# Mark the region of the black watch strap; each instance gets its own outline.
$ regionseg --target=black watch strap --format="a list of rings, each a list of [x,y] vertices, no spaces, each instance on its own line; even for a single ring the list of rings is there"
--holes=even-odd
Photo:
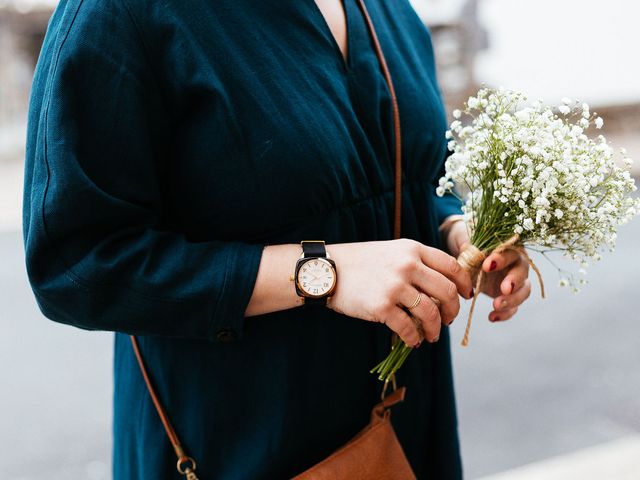
[[[304,306],[311,307],[322,307],[326,306],[327,302],[327,297],[317,298],[307,297],[303,297]]]
[[[306,240],[301,242],[303,253],[305,258],[314,257],[326,257],[325,241],[310,241]]]

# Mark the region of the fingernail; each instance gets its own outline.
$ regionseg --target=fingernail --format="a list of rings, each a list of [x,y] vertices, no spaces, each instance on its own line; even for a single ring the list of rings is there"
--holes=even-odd
[[[511,292],[509,293],[513,293],[515,287],[515,283],[513,282],[511,282]]]
[[[501,308],[503,308],[507,306],[507,302],[506,300],[502,300],[500,304]]]
[[[423,341],[419,341],[414,347],[415,348],[419,348],[421,346],[422,342]]]
[[[496,322],[496,321],[500,321],[500,317],[496,316],[495,316],[493,321]]]
[[[432,341],[432,343],[436,343],[439,339],[439,336],[436,336]]]
[[[491,262],[489,270],[491,271],[495,270],[497,266],[497,262],[495,260]]]

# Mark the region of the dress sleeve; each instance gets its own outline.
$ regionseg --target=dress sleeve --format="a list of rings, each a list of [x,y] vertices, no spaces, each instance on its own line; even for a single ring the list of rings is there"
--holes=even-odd
[[[144,42],[123,1],[85,2],[65,2],[66,11],[57,11],[52,17],[35,73],[29,109],[23,205],[23,232],[28,278],[40,310],[48,319],[86,329],[228,341],[242,336],[245,309],[251,297],[264,245],[235,241],[190,241],[181,232],[159,228],[163,209],[157,159],[167,117]]]

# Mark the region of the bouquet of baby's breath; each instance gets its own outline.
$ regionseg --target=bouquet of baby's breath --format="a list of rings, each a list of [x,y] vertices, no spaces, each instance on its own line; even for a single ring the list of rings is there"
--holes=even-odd
[[[436,192],[440,196],[448,192],[460,197],[453,185],[465,192],[463,214],[473,244],[459,255],[458,260],[471,274],[476,285],[475,296],[479,293],[483,276],[480,264],[493,251],[518,250],[525,256],[538,276],[544,298],[544,287],[538,270],[527,254],[527,249],[541,252],[560,251],[566,256],[580,263],[580,274],[590,262],[601,260],[600,252],[605,249],[614,250],[617,228],[640,212],[640,199],[629,196],[636,188],[629,171],[632,161],[622,148],[620,166],[615,162],[613,149],[602,134],[592,138],[585,133],[592,125],[599,130],[603,125],[603,120],[591,112],[587,104],[566,98],[555,108],[544,106],[541,101],[529,103],[523,94],[503,89],[495,90],[484,88],[466,102],[464,111],[453,111],[454,120],[446,133],[452,153],[445,163],[445,176],[440,179]],[[387,381],[402,364],[412,349],[398,339],[387,358],[371,370]],[[569,285],[577,292],[579,283],[586,283],[562,272],[560,285]],[[471,318],[476,297],[474,296],[462,345],[467,345]]]

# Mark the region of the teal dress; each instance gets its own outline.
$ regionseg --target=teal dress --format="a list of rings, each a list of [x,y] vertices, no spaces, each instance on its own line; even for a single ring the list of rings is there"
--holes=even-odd
[[[140,375],[127,334],[136,334],[160,395],[188,452],[197,459],[200,479],[288,479],[329,455],[365,425],[382,386],[368,370],[389,352],[389,328],[324,309],[308,311],[301,307],[245,318],[264,245],[323,238],[327,244],[392,239],[394,178],[392,117],[389,93],[356,1],[345,0],[349,53],[346,63],[314,0],[62,0],[50,19],[35,73],[29,111],[23,211],[26,269],[39,307],[46,318],[83,329],[115,331],[113,450],[114,479],[158,480],[179,478],[173,453]],[[438,198],[434,192],[446,155],[446,120],[436,76],[430,35],[406,0],[366,0],[397,89],[403,136],[403,236],[439,247],[438,226],[446,216],[460,212],[460,203],[452,197]],[[461,474],[448,334],[446,327],[437,344],[423,346],[412,354],[397,379],[408,388],[406,401],[394,409],[393,424],[419,479],[458,479]]]

